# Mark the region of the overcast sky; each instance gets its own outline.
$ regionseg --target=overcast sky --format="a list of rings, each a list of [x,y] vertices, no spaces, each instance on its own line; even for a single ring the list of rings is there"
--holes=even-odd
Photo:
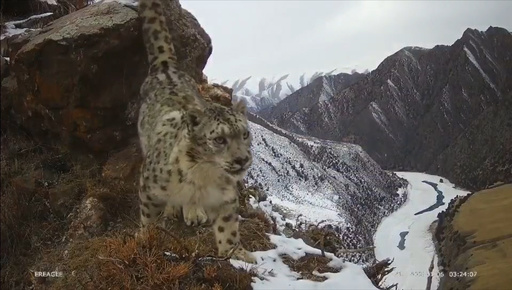
[[[271,78],[290,73],[296,77],[303,73],[310,75],[317,71],[326,72],[336,68],[338,72],[348,72],[354,68],[361,72],[367,68],[372,71],[383,59],[405,46],[419,46],[430,48],[437,44],[452,44],[468,27],[485,30],[490,26],[500,26],[512,31],[512,1],[373,1],[369,2],[355,1],[257,1],[239,0],[235,1],[189,0],[181,0],[182,6],[194,14],[213,41],[213,52],[204,71],[209,78],[216,81],[231,80],[252,76],[253,79],[263,77]]]

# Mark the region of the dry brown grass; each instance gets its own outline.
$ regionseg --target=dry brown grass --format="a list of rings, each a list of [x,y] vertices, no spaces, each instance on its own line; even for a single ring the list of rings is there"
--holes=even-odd
[[[397,284],[388,285],[384,285],[384,278],[392,272],[395,268],[390,266],[393,261],[388,258],[374,263],[363,268],[365,273],[372,283],[377,289],[386,290],[397,289]]]
[[[306,255],[296,260],[289,256],[285,255],[281,257],[284,263],[289,266],[291,270],[301,274],[301,278],[304,279],[320,282],[327,280],[327,278],[313,274],[313,272],[324,273],[335,273],[340,272],[341,269],[334,268],[326,265],[331,261],[331,259],[323,256],[310,254],[306,254]]]
[[[51,287],[58,289],[66,289],[80,284],[85,288],[97,288],[120,287],[126,289],[135,289],[144,286],[151,289],[251,289],[252,278],[254,274],[248,269],[235,269],[227,260],[214,258],[216,251],[212,231],[208,228],[191,228],[178,221],[170,225],[167,229],[151,228],[144,237],[134,237],[133,233],[117,234],[111,237],[103,237],[71,244],[68,258],[53,262],[62,264],[64,273],[76,273],[57,280]],[[244,245],[250,250],[265,250],[270,248],[271,244],[266,236],[262,237],[256,233],[263,232],[266,226],[260,221],[256,219],[242,220],[241,229],[242,241],[252,241]],[[173,253],[173,256],[164,256],[165,252]]]
[[[141,287],[149,289],[216,289],[251,289],[252,273],[243,269],[237,269],[232,266],[229,261],[222,259],[204,259],[210,253],[213,247],[201,244],[199,240],[192,238],[183,238],[175,236],[173,230],[166,231],[152,228],[142,237],[136,237],[124,234],[117,234],[111,237],[101,237],[90,240],[71,244],[66,260],[61,258],[62,270],[65,274],[63,278],[56,279],[50,287],[54,289],[72,289],[78,286],[88,289],[140,289]],[[165,256],[164,252],[170,252],[177,256]],[[45,282],[50,285],[51,280]]]
[[[466,238],[467,242],[463,254],[455,259],[454,268],[461,269],[465,272],[477,272],[476,276],[469,289],[501,289],[512,286],[512,276],[508,275],[512,261],[512,210],[512,184],[507,184],[478,192],[469,198],[460,208],[453,221],[454,229]]]
[[[151,289],[249,289],[254,274],[248,269],[236,269],[227,261],[220,259],[201,259],[217,255],[211,227],[188,227],[181,221],[172,222],[165,230],[152,229],[146,238],[136,238],[135,233],[139,226],[138,205],[136,182],[106,179],[101,177],[101,162],[76,153],[71,154],[58,148],[43,147],[25,136],[9,132],[2,136],[2,186],[1,201],[2,289],[25,289],[33,286],[37,289],[88,289],[92,288],[107,289],[139,289],[143,287]],[[74,212],[79,204],[90,197],[97,198],[108,211],[104,221],[108,226],[108,232],[68,240],[68,232],[74,217],[67,213]],[[275,232],[275,224],[267,218],[263,212],[248,207],[243,200],[240,229],[243,244],[250,251],[270,249],[274,247],[265,233]],[[79,194],[69,200],[58,214],[51,203],[51,190],[62,187],[79,188]],[[35,278],[32,271],[56,271],[63,271],[63,278]],[[48,163],[55,167],[64,162],[69,168],[63,173],[56,173],[46,168]],[[163,252],[172,252],[180,257],[177,261],[165,256]]]
[[[48,191],[44,186],[45,178],[51,178],[47,176],[38,176],[37,172],[47,157],[58,155],[52,150],[38,145],[22,134],[11,136],[4,133],[1,138],[2,147],[1,156],[1,193],[0,202],[2,207],[0,220],[1,224],[1,282],[2,288],[11,289],[18,287],[24,287],[26,282],[30,277],[27,268],[30,263],[41,254],[41,250],[46,245],[56,243],[58,234],[62,232],[64,221],[52,213],[49,207],[47,197]],[[47,155],[46,152],[52,152]]]

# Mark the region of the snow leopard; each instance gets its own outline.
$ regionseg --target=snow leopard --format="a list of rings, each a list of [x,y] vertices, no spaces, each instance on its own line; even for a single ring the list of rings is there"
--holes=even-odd
[[[244,100],[236,102],[229,107],[207,101],[201,97],[197,84],[187,73],[179,69],[171,34],[167,26],[161,0],[139,0],[139,16],[142,21],[142,33],[149,63],[148,73],[140,89],[142,103],[139,111],[138,132],[141,148],[144,158],[141,168],[139,196],[140,200],[140,214],[142,230],[152,223],[164,225],[167,218],[183,216],[185,223],[190,226],[212,224],[219,256],[228,256],[251,263],[257,262],[254,254],[246,250],[241,243],[239,228],[239,194],[236,182],[241,182],[252,163],[251,140],[247,117],[247,105]]]

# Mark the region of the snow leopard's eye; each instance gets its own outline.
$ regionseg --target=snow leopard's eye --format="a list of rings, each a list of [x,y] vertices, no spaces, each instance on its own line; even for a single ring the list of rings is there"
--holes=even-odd
[[[248,138],[249,138],[250,133],[248,132],[250,131],[246,131],[242,134],[244,135],[242,136],[244,140]]]
[[[226,138],[222,137],[217,137],[213,140],[218,144],[223,145],[227,143],[227,142]]]

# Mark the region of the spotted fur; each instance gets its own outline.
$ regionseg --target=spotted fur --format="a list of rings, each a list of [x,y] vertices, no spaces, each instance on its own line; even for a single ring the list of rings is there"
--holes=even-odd
[[[239,217],[237,213],[239,205],[236,183],[242,180],[247,170],[252,163],[252,155],[250,150],[251,136],[248,128],[245,102],[239,102],[228,108],[215,103],[207,102],[200,96],[195,81],[185,73],[179,70],[171,36],[167,27],[160,0],[139,0],[139,12],[143,25],[143,35],[150,67],[140,91],[143,101],[139,112],[138,131],[142,150],[145,157],[141,170],[140,187],[139,195],[140,199],[141,222],[143,227],[155,222],[165,223],[165,218],[182,215],[188,225],[212,223],[219,255],[225,256],[232,252],[233,257],[249,262],[255,262],[254,256],[241,245],[239,231]]]

